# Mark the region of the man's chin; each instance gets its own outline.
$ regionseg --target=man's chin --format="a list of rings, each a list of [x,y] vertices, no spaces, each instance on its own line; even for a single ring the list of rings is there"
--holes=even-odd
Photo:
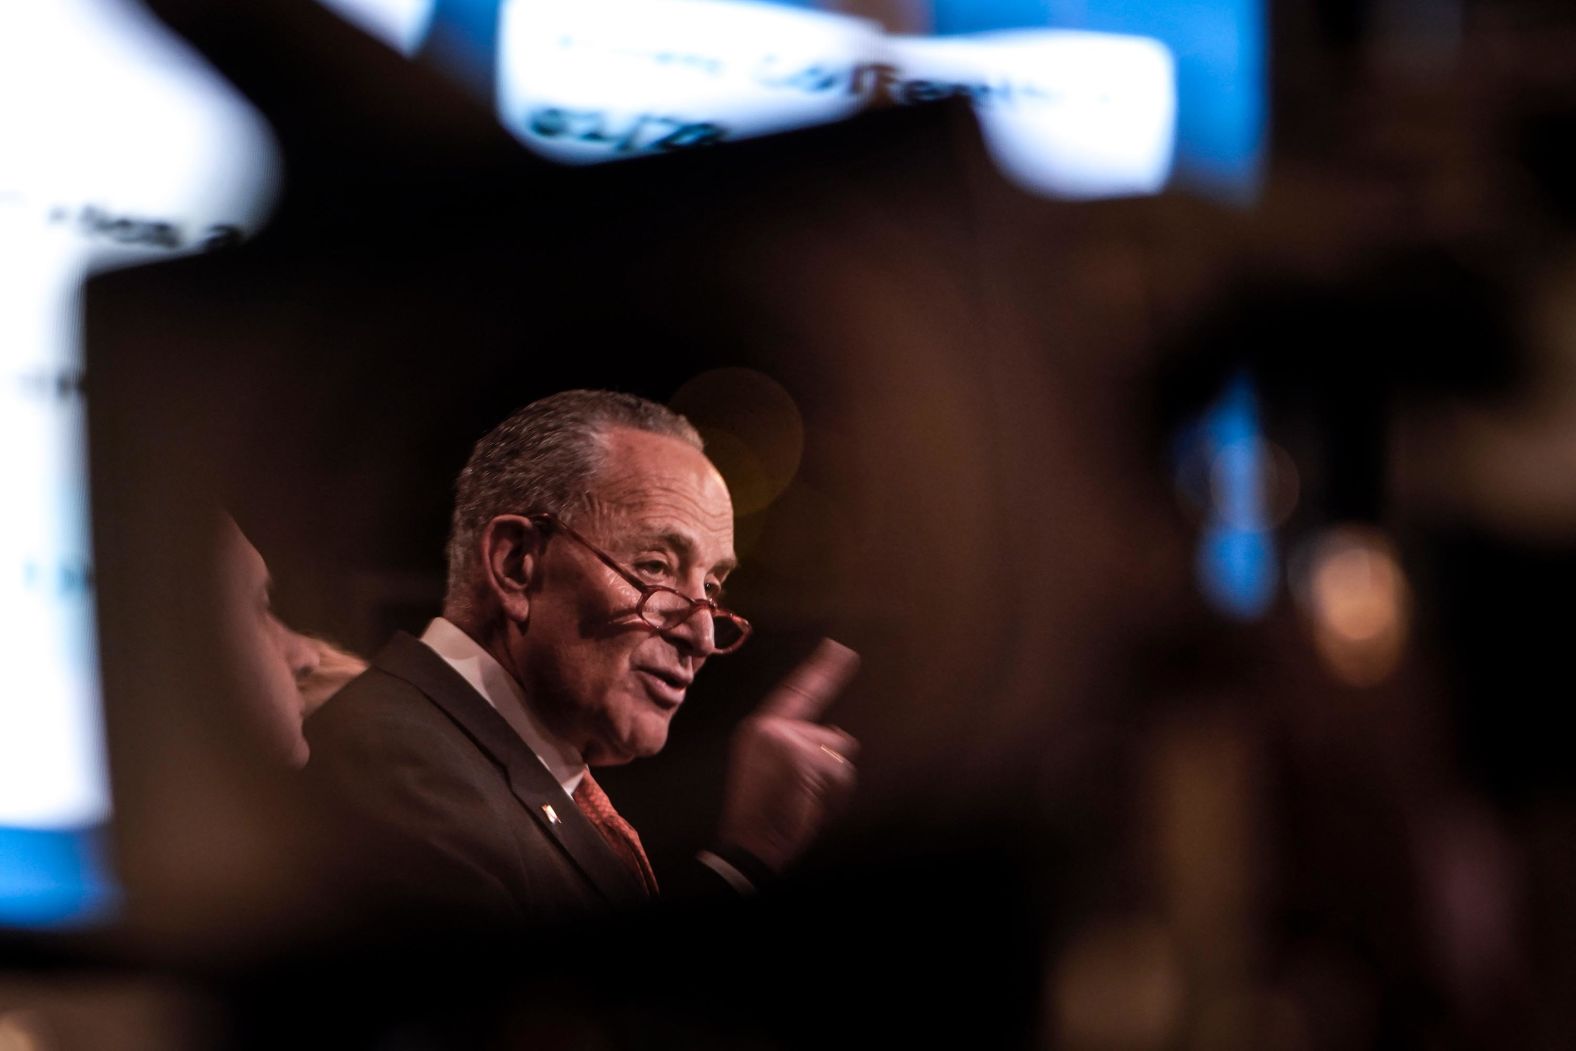
[[[658,725],[650,725],[656,720],[644,720],[616,738],[588,749],[586,758],[588,765],[597,766],[621,765],[637,759],[649,757],[658,754],[665,746],[668,735],[668,721],[664,717]]]
[[[629,759],[647,758],[658,754],[665,746],[667,738],[667,729],[665,724],[660,730],[644,734],[628,744]]]

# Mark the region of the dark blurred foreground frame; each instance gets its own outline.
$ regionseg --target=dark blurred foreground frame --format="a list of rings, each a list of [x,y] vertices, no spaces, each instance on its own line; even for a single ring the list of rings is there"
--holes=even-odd
[[[1372,806],[1368,776],[1343,777],[1392,727],[1313,740],[1311,779],[1337,802],[1308,793],[1275,812],[1284,712],[1389,711],[1319,680],[1286,609],[1264,631],[1221,631],[1185,595],[1185,534],[1139,432],[1154,342],[1216,289],[1225,266],[1295,258],[1314,273],[1338,273],[1383,244],[1514,228],[1501,177],[1434,163],[1382,182],[1364,135],[1426,122],[1448,158],[1494,156],[1453,96],[1348,84],[1352,132],[1305,113],[1253,220],[1177,199],[1064,206],[1024,197],[993,174],[968,114],[944,107],[882,113],[842,126],[620,167],[563,171],[533,161],[455,88],[359,36],[310,3],[163,3],[155,5],[270,116],[286,155],[286,193],[269,227],[238,250],[99,279],[88,293],[90,408],[104,659],[133,959],[174,960],[224,1004],[236,1046],[324,1033],[337,1043],[808,1046],[882,1042],[1023,1045],[1042,1035],[1124,1033],[1123,1000],[1080,993],[1152,991],[1168,946],[1145,917],[1175,911],[1192,1032],[1201,1041],[1249,974],[1274,1008],[1290,995],[1343,1046],[1422,1046],[1452,1019],[1419,969],[1413,916],[1384,906],[1413,890],[1387,810],[1369,817],[1356,852],[1347,811]],[[604,779],[664,868],[705,838],[714,815],[727,729],[823,630],[863,651],[865,673],[832,717],[866,741],[864,793],[843,827],[776,900],[673,907],[598,929],[527,933],[432,929],[436,916],[371,931],[312,908],[321,858],[293,780],[252,754],[229,709],[205,610],[209,506],[230,506],[274,566],[286,619],[367,649],[436,609],[449,483],[475,437],[520,403],[565,386],[615,386],[664,399],[695,373],[725,365],[765,371],[795,398],[808,435],[797,481],[773,506],[740,522],[739,605],[762,629],[748,651],[700,679],[663,755]],[[1296,916],[1265,918],[1277,892],[1327,882],[1333,858],[1339,889]],[[1333,948],[1304,972],[1276,973],[1278,941]],[[1317,845],[1266,846],[1314,827]],[[1180,623],[1158,659],[1144,641]],[[1312,859],[1305,872],[1274,873],[1287,859]]]
[[[295,1033],[317,1007],[337,1044],[376,1043],[383,1033],[496,1036],[512,1025],[553,1044],[630,1043],[869,1043],[878,1037],[1020,1044],[1036,1029],[1042,945],[1061,894],[1043,864],[1055,841],[1037,795],[1044,747],[1065,714],[1100,690],[1117,628],[1147,618],[1139,582],[1166,578],[1166,541],[1142,514],[1148,476],[1102,433],[1115,414],[1048,338],[1061,322],[1044,298],[1046,242],[1063,207],[1023,197],[993,173],[966,109],[946,106],[880,113],[839,126],[629,165],[566,171],[531,159],[454,87],[364,39],[310,3],[231,5],[222,15],[174,1],[154,5],[269,116],[284,150],[286,190],[268,227],[237,249],[95,279],[86,304],[95,532],[121,868],[130,892],[126,936],[135,953],[178,963],[226,990],[242,1045]],[[228,507],[271,562],[285,619],[369,650],[390,627],[416,629],[437,610],[449,486],[472,441],[520,403],[565,387],[606,385],[664,399],[699,371],[739,365],[765,372],[792,394],[806,425],[798,479],[774,505],[741,523],[739,601],[761,629],[749,652],[702,677],[663,757],[609,774],[607,784],[664,865],[703,843],[715,816],[726,732],[821,632],[862,650],[865,673],[832,717],[867,741],[864,794],[854,812],[781,898],[741,905],[675,906],[625,925],[569,933],[434,932],[438,916],[371,929],[318,905],[324,846],[294,779],[255,754],[233,715],[210,616],[210,514]],[[585,965],[547,968],[512,946],[541,938]],[[1135,572],[1126,552],[1152,553]]]

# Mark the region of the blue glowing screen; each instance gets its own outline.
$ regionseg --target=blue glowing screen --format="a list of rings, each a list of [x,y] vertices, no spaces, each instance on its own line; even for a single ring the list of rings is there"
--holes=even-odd
[[[1257,188],[1267,121],[1266,97],[1265,20],[1261,0],[950,0],[934,0],[937,34],[963,34],[1035,26],[1149,36],[1165,44],[1175,59],[1177,96],[1174,179],[1178,184],[1241,199],[1250,198]]]
[[[526,146],[564,163],[587,163],[690,148],[838,120],[874,105],[905,105],[958,95],[972,102],[989,150],[1003,174],[1032,192],[1073,199],[1148,194],[1175,185],[1232,200],[1249,201],[1256,188],[1265,121],[1263,0],[937,0],[904,10],[905,23],[891,27],[857,16],[858,6],[741,0],[321,0],[325,4],[410,56],[431,61],[471,87]]]
[[[1198,584],[1206,600],[1219,612],[1234,619],[1251,620],[1265,615],[1274,600],[1278,584],[1279,562],[1268,509],[1266,447],[1261,431],[1257,396],[1251,378],[1239,374],[1230,381],[1221,395],[1178,438],[1176,445],[1179,486],[1204,515],[1194,566]]]

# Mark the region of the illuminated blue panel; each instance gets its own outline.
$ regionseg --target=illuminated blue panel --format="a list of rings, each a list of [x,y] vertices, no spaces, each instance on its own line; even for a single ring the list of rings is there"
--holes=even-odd
[[[1178,103],[1174,176],[1178,184],[1246,201],[1257,191],[1266,121],[1265,82],[1265,26],[1262,0],[934,0],[934,26],[938,35],[958,35],[1009,29],[1050,27],[1149,36],[1167,45],[1176,60]]]
[[[1181,471],[1194,477],[1178,479],[1183,488],[1194,488],[1205,504],[1206,515],[1194,568],[1204,597],[1220,612],[1237,619],[1255,619],[1267,612],[1276,594],[1279,566],[1267,510],[1265,447],[1261,432],[1257,400],[1251,380],[1240,375],[1231,381],[1221,396],[1179,440]]]
[[[119,895],[104,875],[110,870],[104,856],[105,833],[101,827],[72,830],[47,830],[0,828],[0,926],[25,927],[56,927],[90,923],[112,914]]]
[[[475,92],[485,98],[491,98],[496,79],[500,0],[434,0],[426,37],[420,45],[418,53],[459,78]]]

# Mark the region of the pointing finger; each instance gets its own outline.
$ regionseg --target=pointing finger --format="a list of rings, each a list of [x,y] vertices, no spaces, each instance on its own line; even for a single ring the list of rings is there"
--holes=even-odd
[[[763,715],[812,721],[818,718],[856,672],[860,661],[855,651],[828,638],[823,638],[812,653],[770,692],[757,713]]]

